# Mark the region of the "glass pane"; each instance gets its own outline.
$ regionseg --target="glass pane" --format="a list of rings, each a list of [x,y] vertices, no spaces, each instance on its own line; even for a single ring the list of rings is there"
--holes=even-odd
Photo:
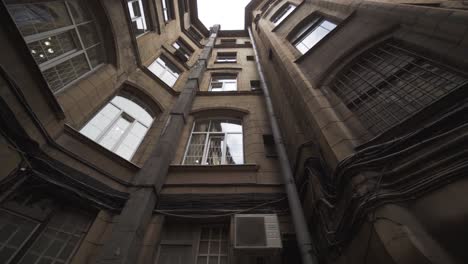
[[[296,7],[293,5],[289,4],[280,14],[279,13],[276,19],[274,19],[274,24],[277,25],[279,24],[285,19],[293,12]]]
[[[52,90],[56,91],[72,81],[78,78],[90,70],[89,66],[84,55],[83,54],[74,57],[69,60],[43,71],[44,77]]]
[[[302,43],[310,49],[312,47],[317,43],[325,36],[327,35],[329,31],[324,28],[320,27],[317,27],[305,37],[302,41]]]
[[[28,44],[31,54],[38,64],[40,64],[64,54],[65,53],[74,50],[79,50],[81,49],[75,32],[71,30],[60,34],[42,39],[42,40],[32,42]]]
[[[148,69],[161,79],[164,82],[169,86],[172,87],[175,83],[179,77],[179,73],[172,64],[160,58],[157,58],[148,68]]]
[[[132,25],[134,32],[136,35],[137,36],[143,34],[145,31],[146,33],[146,25],[143,19],[141,18],[137,18],[132,21]]]
[[[197,264],[207,264],[207,257],[205,256],[199,256],[197,259]]]
[[[196,121],[194,129],[194,132],[204,132],[208,131],[208,129],[209,121],[207,120],[203,121]]]
[[[30,4],[20,4],[8,5],[8,8],[13,18],[19,29],[24,36],[27,36],[71,25],[72,23],[64,3],[63,1],[53,1],[49,2]]]
[[[221,257],[220,258],[220,264],[227,264],[228,263],[227,259],[228,258],[223,256]]]
[[[211,241],[210,246],[210,255],[219,255],[219,249],[220,243],[217,241]]]
[[[337,25],[329,21],[325,20],[323,22],[322,20],[321,26],[330,31],[334,29]]]
[[[32,234],[34,230],[39,224],[28,219],[0,210],[0,258],[3,262],[8,263],[11,257],[15,256],[14,255],[27,240]]]
[[[227,135],[226,144],[226,164],[242,164],[244,163],[243,156],[243,145],[242,134],[229,134]]]
[[[206,136],[205,134],[193,134],[190,143],[189,148],[187,151],[186,157],[184,163],[184,164],[188,164],[199,165],[202,163],[202,159],[203,155]]]
[[[130,122],[121,116],[117,121],[102,139],[101,138],[100,144],[104,147],[110,150],[112,150],[112,149],[121,138],[127,129],[130,125]]]
[[[131,158],[143,139],[148,129],[148,128],[137,122],[136,122],[131,129],[118,148],[117,147],[116,154],[117,154],[124,158],[128,160]]]
[[[209,264],[218,264],[218,257],[216,256],[212,257],[214,256],[210,256],[209,259]]]
[[[93,68],[101,64],[105,61],[105,52],[103,49],[101,44],[87,50],[88,57],[90,61]]]
[[[199,245],[199,254],[208,254],[208,241],[201,241]]]
[[[66,262],[78,245],[77,241],[78,241],[84,236],[87,229],[92,220],[91,217],[80,212],[62,210],[53,215],[47,226],[28,250],[20,263],[22,264],[33,263],[31,260],[40,261],[37,263],[51,263],[57,259],[66,260],[63,262]],[[69,245],[74,245],[73,250],[65,250],[66,256],[62,250],[62,249]],[[69,241],[74,241],[70,244],[66,243],[67,239]],[[78,228],[81,232],[73,232]]]
[[[242,132],[242,126],[240,121],[232,120],[227,121],[223,120],[212,120],[210,130],[212,132]]]
[[[207,164],[212,165],[220,165],[223,163],[222,160],[222,151],[224,144],[224,137],[222,136],[210,136],[208,146]]]
[[[75,23],[79,24],[85,22],[92,20],[91,14],[85,4],[85,1],[79,0],[67,0],[67,2],[70,8],[73,17],[75,21]]]
[[[78,26],[78,30],[84,45],[86,49],[87,48],[91,46],[100,42],[100,40],[94,24],[93,22]]]
[[[108,104],[80,130],[81,133],[91,139],[96,140],[101,133],[105,130],[118,115],[121,112],[118,108],[111,104]]]
[[[116,96],[112,99],[112,103],[114,104],[121,109],[126,113],[132,117],[148,127],[150,126],[153,120],[152,116],[142,107],[136,103],[122,96]]]
[[[140,1],[129,1],[128,6],[131,18],[140,17],[142,13],[140,9],[139,2]]]

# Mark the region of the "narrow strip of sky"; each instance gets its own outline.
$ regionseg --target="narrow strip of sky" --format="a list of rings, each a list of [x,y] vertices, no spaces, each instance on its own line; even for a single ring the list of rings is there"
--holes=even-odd
[[[244,29],[244,15],[245,7],[251,0],[197,0],[198,4],[198,12],[199,18],[204,25],[208,28],[216,24],[221,24],[221,30],[233,30]]]

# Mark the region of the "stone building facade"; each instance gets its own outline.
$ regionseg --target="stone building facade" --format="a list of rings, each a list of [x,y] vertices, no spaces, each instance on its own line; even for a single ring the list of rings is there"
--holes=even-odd
[[[252,0],[245,9],[245,30],[221,30],[217,24],[208,29],[199,21],[196,1],[182,0],[5,0],[0,3],[0,145],[0,263],[252,263],[301,263],[301,255],[311,255],[319,263],[466,263],[467,205],[464,198],[467,187],[466,175],[468,59],[468,17],[466,1],[413,0],[409,1]],[[303,252],[297,221],[288,204],[293,199],[285,187],[284,169],[292,172],[308,228],[312,250]],[[279,124],[281,141],[272,126],[272,118]],[[274,226],[272,231],[266,223],[251,220],[261,217]],[[268,111],[270,97],[275,115]],[[286,146],[285,157],[277,145]],[[266,234],[259,238],[258,229]]]

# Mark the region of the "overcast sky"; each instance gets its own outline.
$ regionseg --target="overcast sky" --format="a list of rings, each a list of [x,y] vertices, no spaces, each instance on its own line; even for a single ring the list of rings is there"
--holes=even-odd
[[[250,0],[198,0],[198,14],[200,19],[208,29],[215,24],[221,24],[221,29],[223,30],[244,29],[244,9]]]

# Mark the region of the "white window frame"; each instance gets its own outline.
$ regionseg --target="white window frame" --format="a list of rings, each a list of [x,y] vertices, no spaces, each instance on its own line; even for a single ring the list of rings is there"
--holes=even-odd
[[[136,118],[125,112],[126,111],[114,103],[111,100],[99,111],[84,125],[80,131],[86,127],[96,116],[98,114],[109,104],[118,109],[119,109],[119,112],[114,118],[99,134],[93,141],[101,145],[102,141],[108,133],[112,131],[112,130],[116,125],[119,119],[122,118],[130,122],[130,124],[125,130],[120,137],[109,150],[120,156],[116,152],[121,145],[123,141],[128,135],[131,130],[137,123],[147,128],[146,134],[142,136],[137,146],[133,151],[128,159],[129,160],[131,160],[146,136],[151,127],[154,120],[154,115],[152,121],[147,125],[140,121]],[[124,96],[120,96],[131,101],[135,103],[132,99]],[[138,105],[144,109],[144,107],[136,103]],[[132,118],[134,120],[128,120]],[[127,159],[123,157],[121,158]]]
[[[307,52],[319,43],[331,32],[336,28],[338,24],[331,20],[327,18],[323,17],[318,17],[306,25],[301,28],[298,33],[296,33],[292,41],[291,42],[300,53],[303,54],[307,53]],[[319,28],[326,30],[328,32],[318,40],[310,46],[306,45],[303,41]],[[335,26],[331,29],[327,28],[321,25],[325,22],[327,22],[334,25]],[[298,47],[302,44],[306,49],[307,50],[302,50],[302,49]]]
[[[168,65],[170,65],[175,68],[178,69],[171,61],[164,56],[159,56],[149,67],[148,65],[148,69],[163,82],[167,85],[172,88],[180,77],[181,73],[180,71],[176,72],[171,69]],[[158,75],[149,68],[156,63],[163,68],[163,72]],[[168,74],[174,77],[176,77],[176,81],[172,84],[165,82],[163,78],[166,74]],[[162,61],[163,63],[160,62]]]
[[[210,84],[209,91],[216,92],[232,91],[236,91],[238,90],[237,75],[227,75],[229,74],[224,75],[220,74],[222,75],[212,75],[210,82]],[[221,83],[221,91],[214,91],[213,88],[213,83],[214,79],[220,79],[225,81],[218,81],[218,83]],[[235,84],[236,86],[235,90],[226,90],[226,87],[228,83]],[[226,79],[221,79],[221,78],[225,78]]]
[[[142,0],[127,0],[130,17],[132,22],[137,21],[141,21],[144,28],[144,32],[137,35],[135,36],[138,37],[144,34],[148,31],[148,24],[147,26],[145,11]],[[132,4],[135,2],[138,2],[138,5],[140,9],[141,16],[133,16],[132,18],[132,12],[134,15],[133,6]]]
[[[209,145],[210,141],[209,140],[211,136],[222,136],[226,140],[228,135],[242,135],[242,152],[243,162],[240,164],[226,164],[226,151],[227,145],[225,142],[222,148],[222,152],[221,163],[220,165],[240,165],[245,164],[244,139],[244,131],[243,122],[241,119],[225,118],[210,118],[208,119],[198,119],[194,121],[191,130],[190,136],[187,143],[182,164],[187,165],[195,165],[193,166],[203,165],[218,166],[216,165],[211,165],[207,163],[208,156],[209,150]],[[186,164],[187,154],[191,144],[192,136],[195,134],[201,135],[204,134],[206,135],[204,144],[203,149],[202,160],[200,164]],[[242,128],[241,132],[210,132],[211,125],[211,121],[220,121],[232,121],[239,122]],[[194,132],[195,127],[197,122],[202,121],[210,121],[207,131],[201,132]]]
[[[198,242],[195,261],[196,264],[206,264],[210,263],[210,257],[217,257],[217,264],[221,264],[221,257],[224,257],[226,259],[226,263],[229,263],[229,227],[222,225],[211,225],[209,226],[200,226],[199,233]],[[211,235],[214,229],[218,229],[220,234],[223,234],[223,229],[228,229],[224,237],[217,239],[211,239]],[[219,250],[217,254],[213,254],[209,251],[211,251],[211,245],[214,244],[213,241],[219,243]],[[208,243],[207,253],[200,253],[200,245],[203,241]],[[209,229],[209,235],[208,239],[202,239],[202,235],[203,229]],[[228,251],[224,254],[221,253],[221,246],[223,242],[226,243],[228,248],[225,249]],[[206,257],[207,261],[206,263],[199,263],[198,261],[199,257]]]
[[[99,45],[102,45],[102,40],[86,48],[83,41],[80,33],[78,27],[83,25],[90,24],[94,22],[94,20],[90,20],[79,23],[76,22],[71,10],[69,3],[65,0],[61,0],[57,2],[63,2],[65,6],[72,25],[67,26],[26,36],[23,37],[27,44],[64,33],[68,31],[74,31],[79,41],[79,45],[81,46],[81,50],[79,49],[74,49],[45,62],[38,65],[42,73],[43,72],[64,62],[72,59],[77,56],[84,54],[86,60],[88,65],[89,69],[88,71],[77,78],[64,85],[62,81],[62,86],[56,89],[53,93],[56,94],[62,91],[91,72],[103,65],[103,62],[93,67],[87,51]],[[19,5],[26,5],[24,4],[13,4],[8,6]],[[102,37],[98,33],[98,37]],[[28,4],[34,4],[33,2]]]
[[[280,24],[282,22],[296,9],[296,5],[293,4],[288,2],[288,3],[282,6],[278,12],[273,15],[271,19],[272,23],[276,26]]]

